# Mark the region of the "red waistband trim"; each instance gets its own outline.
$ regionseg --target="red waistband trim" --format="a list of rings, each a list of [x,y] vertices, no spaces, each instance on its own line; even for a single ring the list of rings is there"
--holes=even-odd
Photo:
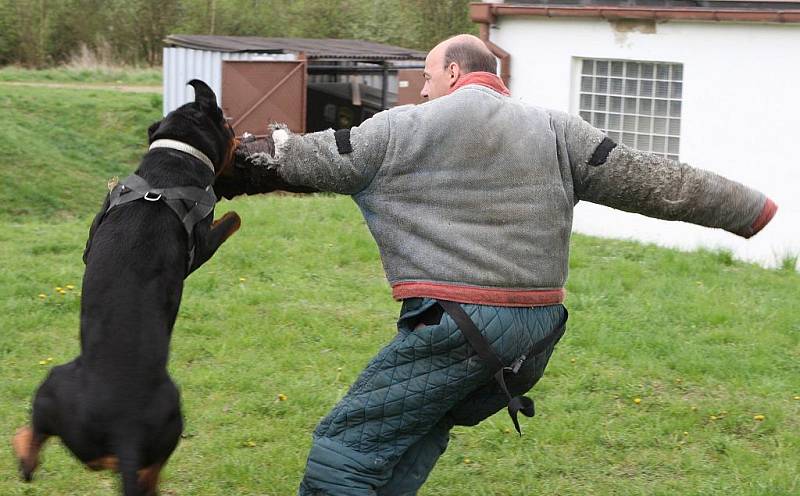
[[[393,297],[398,300],[417,297],[425,297],[465,303],[498,306],[520,307],[543,306],[562,303],[565,298],[565,289],[539,290],[516,290],[426,282],[401,282],[392,285]]]

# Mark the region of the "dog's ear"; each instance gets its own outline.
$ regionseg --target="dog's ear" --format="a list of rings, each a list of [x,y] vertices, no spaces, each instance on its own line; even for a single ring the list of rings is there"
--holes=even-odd
[[[203,109],[211,111],[212,110],[216,111],[218,108],[215,94],[211,88],[204,82],[197,79],[193,79],[186,84],[192,86],[195,92],[195,102],[200,104]]]
[[[162,121],[160,120],[156,122],[149,126],[148,131],[148,141],[151,142],[153,141],[153,136],[160,126],[160,125]]]

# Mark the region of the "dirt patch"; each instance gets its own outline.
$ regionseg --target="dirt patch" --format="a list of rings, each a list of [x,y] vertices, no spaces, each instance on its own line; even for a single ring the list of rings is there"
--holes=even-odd
[[[140,93],[162,93],[162,86],[146,85],[128,85],[108,83],[107,84],[99,83],[60,83],[38,82],[0,82],[0,85],[11,86],[39,87],[46,88],[66,89],[89,90],[108,90],[121,92]]]

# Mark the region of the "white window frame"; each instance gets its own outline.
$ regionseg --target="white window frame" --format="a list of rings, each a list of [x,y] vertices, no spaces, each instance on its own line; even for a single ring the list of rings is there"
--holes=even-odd
[[[680,157],[681,126],[683,98],[684,68],[681,62],[672,62],[591,57],[573,57],[570,108],[572,113],[580,116],[608,134],[613,140],[643,151],[652,152],[676,160]],[[583,69],[584,61],[591,61],[595,63],[590,77],[592,86],[590,91],[584,91]],[[644,64],[653,65],[653,77],[643,77]],[[607,63],[607,75],[598,76],[598,62]],[[622,67],[622,74],[612,75],[612,64],[617,68]],[[656,112],[657,101],[660,109],[665,105],[665,113]],[[604,90],[602,83],[598,84],[598,79],[605,79],[607,83]],[[657,73],[666,69],[666,76]],[[643,95],[642,91],[649,91],[650,95]],[[656,93],[666,88],[666,93]],[[612,111],[612,98],[615,107]],[[628,75],[629,66],[632,75]]]

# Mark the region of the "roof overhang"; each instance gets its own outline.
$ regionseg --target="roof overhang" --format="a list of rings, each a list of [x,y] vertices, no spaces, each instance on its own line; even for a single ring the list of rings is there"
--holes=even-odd
[[[483,3],[470,3],[470,16],[473,22],[495,24],[500,16],[534,16],[545,17],[602,18],[610,21],[631,20],[671,21],[675,20],[684,21],[749,22],[764,23],[800,23],[800,10],[762,9],[726,9],[702,7],[693,8],[683,7],[583,5],[578,6],[540,5],[526,5]]]

